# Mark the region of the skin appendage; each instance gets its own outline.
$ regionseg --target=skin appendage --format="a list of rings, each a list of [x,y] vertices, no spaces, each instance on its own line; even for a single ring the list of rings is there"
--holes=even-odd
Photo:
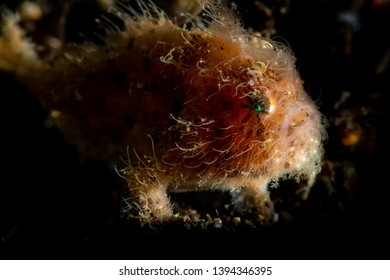
[[[150,221],[159,221],[171,218],[174,214],[168,193],[176,191],[225,190],[231,192],[238,211],[262,215],[265,220],[273,220],[273,207],[270,197],[269,187],[282,179],[307,180],[309,188],[320,170],[323,153],[322,145],[326,137],[325,120],[305,90],[295,67],[295,59],[288,47],[243,29],[237,16],[222,1],[212,1],[204,4],[202,16],[188,15],[184,25],[178,25],[150,1],[136,1],[138,8],[116,2],[109,11],[124,23],[118,27],[109,20],[100,20],[106,31],[105,44],[84,43],[66,46],[58,56],[50,61],[39,56],[36,45],[28,39],[19,25],[20,15],[4,12],[0,35],[0,69],[12,73],[35,93],[41,104],[51,112],[51,118],[67,139],[78,148],[82,156],[103,160],[117,169],[118,174],[125,179],[130,198],[138,208],[139,216]],[[119,158],[126,159],[126,164],[121,165]]]

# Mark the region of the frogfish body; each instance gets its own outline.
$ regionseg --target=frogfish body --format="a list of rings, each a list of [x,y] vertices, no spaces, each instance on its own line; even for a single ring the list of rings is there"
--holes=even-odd
[[[31,89],[43,106],[51,111],[51,117],[68,141],[75,145],[83,156],[104,160],[112,166],[118,163],[120,157],[128,160],[117,172],[125,179],[129,194],[142,217],[160,220],[174,215],[168,193],[172,191],[189,191],[219,189],[231,191],[237,207],[244,211],[256,211],[265,216],[273,216],[268,186],[282,178],[307,179],[311,185],[319,171],[323,152],[322,145],[326,135],[324,118],[314,102],[304,90],[303,83],[295,67],[295,59],[288,47],[244,29],[235,14],[219,1],[213,1],[204,6],[203,16],[191,16],[186,26],[179,26],[151,2],[138,2],[139,10],[120,5],[111,8],[111,13],[123,21],[123,28],[108,28],[104,46],[88,43],[67,46],[58,57],[51,61],[40,58],[33,43],[26,38],[18,24],[18,15],[8,14],[3,20],[0,41],[0,69],[12,72]]]

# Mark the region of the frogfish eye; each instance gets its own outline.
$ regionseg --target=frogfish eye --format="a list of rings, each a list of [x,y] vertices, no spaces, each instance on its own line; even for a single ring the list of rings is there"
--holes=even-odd
[[[258,112],[262,112],[264,110],[262,106],[260,105],[262,104],[256,103],[253,107],[254,111]]]
[[[257,113],[268,113],[270,108],[270,103],[268,99],[265,95],[261,94],[263,95],[250,96],[248,97],[248,101],[247,106]]]

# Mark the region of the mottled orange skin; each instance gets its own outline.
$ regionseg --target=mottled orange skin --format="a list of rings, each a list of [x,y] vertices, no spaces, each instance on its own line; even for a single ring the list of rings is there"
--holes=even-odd
[[[257,211],[268,219],[272,219],[272,205],[267,187],[270,182],[287,176],[312,180],[319,171],[319,164],[322,154],[321,144],[325,134],[321,115],[302,87],[302,83],[294,67],[294,59],[286,48],[244,31],[226,8],[210,5],[208,12],[216,21],[207,27],[199,27],[189,30],[176,26],[154,7],[160,18],[152,19],[146,10],[135,19],[124,14],[118,15],[127,23],[124,32],[112,32],[108,38],[106,48],[79,46],[65,50],[64,57],[49,65],[42,63],[33,74],[23,76],[44,105],[56,112],[54,121],[69,140],[78,146],[82,155],[101,159],[118,166],[120,156],[129,162],[118,171],[128,182],[130,194],[143,217],[164,219],[174,214],[166,191],[183,190],[225,189],[234,191],[237,206],[242,210]]]

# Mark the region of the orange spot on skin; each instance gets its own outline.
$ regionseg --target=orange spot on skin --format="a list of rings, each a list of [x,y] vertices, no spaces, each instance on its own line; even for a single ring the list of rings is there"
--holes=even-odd
[[[360,138],[360,133],[356,131],[349,131],[345,133],[342,138],[342,144],[345,146],[355,146],[358,142],[359,144]]]

